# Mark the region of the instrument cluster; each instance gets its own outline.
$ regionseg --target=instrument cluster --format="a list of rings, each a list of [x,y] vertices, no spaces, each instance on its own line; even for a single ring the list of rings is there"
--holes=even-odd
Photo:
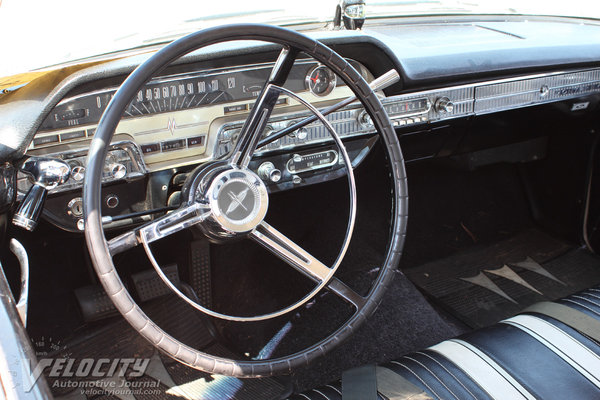
[[[144,86],[131,101],[124,113],[124,119],[191,109],[213,105],[252,100],[258,96],[271,71],[271,63],[237,68],[212,70],[166,76],[154,79]],[[65,99],[59,103],[43,122],[40,128],[42,132],[97,123],[118,88],[110,88],[90,93],[84,94]],[[286,88],[296,93],[308,91],[316,96],[325,96],[331,93],[337,85],[342,85],[328,68],[313,61],[299,60],[292,69],[286,83]],[[248,103],[224,108],[224,114],[248,111]],[[355,67],[362,69],[358,63],[353,63]]]
[[[133,142],[138,148],[142,161],[151,172],[207,161],[223,154],[232,127],[240,125],[245,119],[271,71],[273,64],[268,63],[229,68],[203,70],[158,77],[148,82],[131,100],[125,111],[115,134]],[[86,150],[95,133],[100,118],[118,88],[111,87],[64,98],[43,121],[27,152],[34,155],[54,155],[75,150]],[[350,91],[328,68],[311,59],[299,59],[293,66],[285,85],[286,89],[303,97],[309,102],[334,101],[347,97]],[[298,102],[284,95],[279,98],[274,115],[298,111]],[[370,76],[365,67],[356,62],[349,60],[368,80]],[[301,138],[309,129],[298,133],[299,141],[307,143],[312,141],[309,133],[306,141]],[[274,122],[278,127],[282,122]]]

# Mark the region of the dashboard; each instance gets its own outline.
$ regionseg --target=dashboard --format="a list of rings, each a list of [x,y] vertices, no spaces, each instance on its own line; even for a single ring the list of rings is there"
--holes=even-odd
[[[600,69],[589,37],[577,48],[570,47],[568,58],[563,53],[551,60],[547,59],[552,43],[541,44],[540,36],[527,37],[537,23],[548,29],[549,21],[530,21],[529,31],[523,31],[523,21],[495,21],[473,23],[398,25],[396,21],[383,21],[362,32],[316,32],[315,36],[341,53],[368,82],[390,69],[395,69],[401,74],[401,84],[378,94],[401,140],[405,157],[409,161],[458,153],[468,140],[461,125],[472,118],[539,105],[563,104],[568,113],[582,113],[594,109],[600,89]],[[177,206],[179,189],[190,169],[205,162],[225,158],[231,151],[241,128],[273,65],[256,57],[245,55],[241,64],[223,67],[188,59],[175,70],[154,78],[141,88],[125,110],[110,148],[104,171],[104,209],[108,228],[147,221],[152,211]],[[119,79],[97,79],[87,74],[82,76],[86,83],[67,86],[55,103],[44,111],[26,148],[26,154],[59,158],[71,165],[72,174],[68,182],[51,190],[44,214],[55,225],[70,231],[83,230],[81,188],[85,175],[87,150],[101,116],[118,87]],[[319,122],[313,122],[259,148],[250,166],[265,182],[269,191],[276,192],[334,179],[344,174],[339,153],[326,129]],[[323,66],[311,59],[298,59],[284,87],[321,110],[353,95],[342,81]],[[343,140],[354,166],[358,166],[376,144],[377,136],[369,116],[357,101],[326,116]],[[293,97],[281,95],[262,136],[267,138],[310,116],[310,112]],[[117,67],[92,67],[101,70],[100,76],[123,76],[141,61],[135,57],[109,62]],[[448,43],[443,50],[424,40],[439,33],[451,35],[455,26],[462,35],[464,43]],[[508,45],[516,47],[512,62],[499,73],[492,67],[509,61],[495,59]],[[600,36],[596,25],[572,25],[571,39],[577,36],[576,29]],[[18,196],[22,197],[32,183],[21,173],[17,180]],[[503,49],[490,58],[483,57],[499,42]],[[548,38],[560,47],[569,40]],[[514,41],[514,35],[521,35],[524,41]],[[533,65],[534,61],[545,66],[543,70]],[[72,84],[66,72],[65,83]],[[566,33],[562,24],[558,32]]]
[[[145,164],[152,170],[169,168],[191,161],[198,162],[198,156],[206,159],[228,152],[226,144],[230,142],[237,123],[243,121],[267,78],[272,65],[247,65],[230,69],[205,70],[159,77],[151,81],[140,90],[124,112],[123,119],[117,130],[117,134],[125,134],[138,146]],[[31,145],[30,150],[46,149],[52,151],[62,144],[70,144],[91,139],[102,114],[117,88],[107,88],[63,99],[52,111],[43,122]],[[327,68],[312,61],[296,61],[286,84],[288,90],[302,95],[311,102],[319,100],[333,100],[349,96],[348,91]],[[299,103],[286,96],[282,96],[277,103],[277,111],[293,109]],[[354,62],[354,66],[362,71],[365,78],[370,78],[365,68]],[[310,141],[304,131],[299,133],[300,140]],[[277,143],[269,147],[285,146],[285,143]],[[185,160],[191,156],[194,160]]]

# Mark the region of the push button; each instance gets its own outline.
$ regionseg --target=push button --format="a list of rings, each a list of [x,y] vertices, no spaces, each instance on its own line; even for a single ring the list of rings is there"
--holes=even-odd
[[[141,148],[143,154],[148,154],[155,153],[160,151],[160,144],[156,143],[152,144],[150,144],[142,145]]]

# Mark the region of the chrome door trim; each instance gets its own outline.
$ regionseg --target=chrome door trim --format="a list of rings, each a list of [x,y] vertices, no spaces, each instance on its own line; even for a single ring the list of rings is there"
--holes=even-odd
[[[32,400],[53,399],[50,390],[43,375],[36,379],[34,370],[37,363],[37,359],[29,337],[23,325],[3,269],[0,264],[0,328],[0,352],[3,356],[0,359],[0,398],[2,393],[6,399]]]

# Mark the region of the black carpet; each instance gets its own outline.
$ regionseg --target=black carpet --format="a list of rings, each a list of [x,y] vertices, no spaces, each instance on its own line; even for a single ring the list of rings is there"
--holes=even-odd
[[[458,335],[462,332],[455,327],[445,322],[404,275],[399,271],[378,309],[360,329],[331,353],[324,357],[317,360],[308,367],[295,371],[292,377],[296,391],[301,391],[324,384],[339,378],[344,370],[368,363],[379,363],[395,359],[409,352],[432,345],[445,339]]]
[[[481,246],[406,271],[407,275],[415,284],[429,295],[442,307],[472,328],[484,327],[516,314],[527,306],[540,301],[555,300],[585,289],[600,283],[600,258],[582,249],[575,248],[538,230],[532,229],[492,245]],[[546,272],[531,270],[540,267]]]

